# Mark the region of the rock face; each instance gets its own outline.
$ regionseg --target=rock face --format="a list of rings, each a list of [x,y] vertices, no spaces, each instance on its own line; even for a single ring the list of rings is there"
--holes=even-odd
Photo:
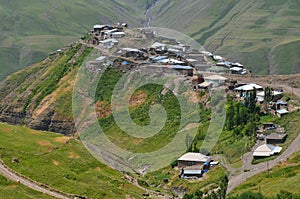
[[[51,131],[67,135],[72,134],[76,131],[72,115],[72,89],[74,85],[74,81],[75,75],[81,63],[68,63],[69,60],[75,60],[78,58],[82,59],[81,55],[89,48],[81,44],[77,44],[65,50],[62,53],[54,55],[37,64],[32,66],[12,75],[0,84],[0,121],[16,125],[24,125],[37,130]]]
[[[75,127],[72,119],[66,117],[58,114],[55,110],[51,110],[51,107],[47,108],[41,113],[37,116],[34,116],[32,112],[28,112],[24,113],[23,109],[22,104],[7,104],[5,107],[3,103],[0,106],[0,121],[5,122],[12,124],[19,125],[25,125],[33,129],[39,130],[50,131],[65,134],[73,134],[75,131]]]

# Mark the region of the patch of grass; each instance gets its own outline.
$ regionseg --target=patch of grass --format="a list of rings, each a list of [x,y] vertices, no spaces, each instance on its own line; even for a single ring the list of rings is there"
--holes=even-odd
[[[121,174],[106,166],[97,161],[85,148],[79,141],[67,138],[61,135],[52,133],[36,131],[23,127],[12,126],[7,124],[0,123],[0,151],[2,158],[8,166],[20,173],[39,182],[46,184],[56,189],[70,193],[87,196],[91,198],[113,198],[124,197],[128,195],[138,198],[142,198],[142,191],[125,180]],[[12,158],[18,158],[20,163],[12,163]]]
[[[0,196],[1,198],[12,199],[20,198],[25,199],[42,199],[40,198],[47,199],[55,199],[52,197],[33,190],[24,186],[24,185],[14,182],[8,180],[2,176],[0,176]]]

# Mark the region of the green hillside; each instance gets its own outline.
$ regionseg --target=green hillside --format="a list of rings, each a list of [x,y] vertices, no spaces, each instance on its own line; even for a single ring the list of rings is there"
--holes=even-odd
[[[146,0],[139,1],[135,0],[124,0],[120,1],[100,0],[93,1],[85,0],[73,0],[61,1],[57,0],[45,1],[28,0],[22,1],[13,0],[13,1],[4,0],[0,2],[0,16],[1,20],[0,29],[0,80],[19,69],[37,62],[51,52],[63,47],[67,44],[72,43],[90,30],[94,24],[102,24],[116,22],[126,22],[135,27],[139,26],[143,23],[144,19],[142,10],[144,10]]]
[[[250,1],[246,0],[231,0],[227,1],[213,0],[212,1],[204,0],[195,1],[191,0],[186,1],[174,0],[176,1],[160,0],[152,10],[151,14],[153,19],[152,25],[168,27],[189,34],[201,43],[207,50],[218,53],[233,61],[237,61],[241,62],[254,72],[258,74],[289,74],[299,72],[299,55],[295,52],[299,52],[300,47],[299,42],[300,37],[299,24],[299,14],[300,2],[292,0],[254,0]]]
[[[166,0],[151,1],[147,0],[121,0],[117,1],[101,0],[90,1],[86,0],[62,1],[54,0],[45,2],[29,0],[23,1],[11,1],[5,0],[0,2],[0,15],[1,19],[0,32],[0,80],[13,72],[40,60],[50,52],[59,49],[84,35],[93,25],[99,23],[126,22],[133,27],[140,27],[144,25],[146,7],[153,5],[150,12],[152,26],[166,27],[187,33],[204,45],[208,50],[219,53],[233,61],[238,61],[243,63],[254,72],[258,74],[288,74],[300,71],[300,63],[298,54],[300,37],[299,26],[299,2],[294,0],[265,0],[230,0],[226,1],[216,0],[190,0],[184,1],[176,0],[172,1]]]
[[[10,167],[14,170],[36,181],[50,186],[58,190],[91,198],[123,198],[131,196],[135,198],[142,198],[143,191],[132,184],[126,181],[122,174],[102,164],[93,157],[78,140],[57,134],[32,130],[24,127],[18,127],[0,123],[0,147],[1,159]],[[27,188],[7,181],[0,176],[0,184],[3,185],[0,189],[0,198],[4,197],[4,193],[11,193],[11,189],[17,192],[11,195],[17,198],[44,198],[50,198],[37,193]],[[19,163],[12,163],[12,158],[18,158]]]
[[[54,199],[54,198],[49,196],[30,189],[18,183],[14,182],[12,182],[1,176],[0,177],[0,190],[1,196],[5,196],[5,198],[10,199],[22,198],[23,199],[42,199],[40,198],[47,199]]]

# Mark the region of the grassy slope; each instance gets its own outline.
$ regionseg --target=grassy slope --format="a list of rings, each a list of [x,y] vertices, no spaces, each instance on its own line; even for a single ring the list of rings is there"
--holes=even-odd
[[[37,192],[26,187],[22,185],[15,182],[12,182],[1,176],[0,177],[0,197],[4,197],[8,199],[22,198],[23,199],[41,199],[41,198],[45,199],[49,199],[54,198],[47,195]]]
[[[61,135],[45,132],[36,131],[23,127],[18,127],[0,123],[0,142],[2,158],[8,166],[21,173],[35,180],[49,185],[55,188],[69,193],[73,193],[87,196],[93,198],[125,198],[125,195],[130,195],[140,199],[142,191],[126,181],[121,174],[100,163],[95,159],[90,154],[79,141],[73,140],[66,142],[69,139]],[[10,161],[15,157],[19,158],[20,163],[16,164]],[[0,193],[0,197],[4,196],[3,194],[10,191],[3,187],[4,191]],[[0,178],[0,183],[11,185]],[[29,194],[26,188],[23,194]]]
[[[127,22],[132,26],[140,26],[143,22],[143,13],[145,0],[141,1],[133,0],[128,0],[116,1],[104,0],[88,1],[90,0],[60,1],[56,0],[50,1],[35,1],[31,0],[23,1],[5,1],[0,1],[0,16],[1,20],[0,33],[0,81],[9,74],[22,68],[38,61],[50,52],[62,47],[66,44],[73,42],[92,28],[93,24],[117,22],[118,21]]]
[[[294,1],[276,0],[267,0],[269,1],[257,0],[250,1],[244,0],[235,0],[225,1],[216,0],[210,1],[206,0],[194,1],[190,0],[186,2],[162,0],[152,12],[154,26],[164,26],[184,32],[192,36],[207,48],[208,50],[219,53],[234,61],[240,61],[253,71],[259,74],[274,73],[282,73],[286,74],[291,73],[298,72],[299,58],[295,53],[289,53],[290,51],[295,52],[299,47],[300,34],[299,29],[299,2]],[[272,68],[270,72],[268,65]]]

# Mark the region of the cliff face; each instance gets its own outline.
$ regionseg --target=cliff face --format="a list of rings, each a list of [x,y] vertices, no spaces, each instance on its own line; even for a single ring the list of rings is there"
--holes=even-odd
[[[86,46],[81,44],[77,44],[64,50],[63,52],[48,57],[41,62],[12,75],[0,84],[0,121],[20,125],[25,125],[31,128],[39,130],[51,131],[64,134],[71,134],[75,132],[72,114],[72,91],[77,71],[82,61],[91,49]]]

